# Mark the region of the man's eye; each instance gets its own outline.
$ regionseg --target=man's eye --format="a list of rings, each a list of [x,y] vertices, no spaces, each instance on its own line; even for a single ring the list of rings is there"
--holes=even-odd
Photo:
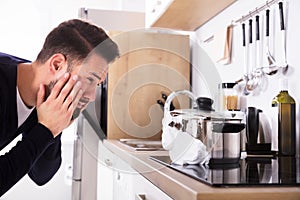
[[[94,83],[94,79],[90,77],[88,77],[86,78],[89,84],[93,84]]]

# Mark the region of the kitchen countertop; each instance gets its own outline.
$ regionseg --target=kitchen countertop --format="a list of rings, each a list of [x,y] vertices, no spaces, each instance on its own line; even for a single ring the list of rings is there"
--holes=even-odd
[[[167,167],[148,158],[151,156],[161,156],[168,155],[168,151],[135,151],[129,147],[128,147],[117,140],[104,140],[103,142],[104,146],[130,165],[132,167],[169,196],[174,199],[205,200],[211,200],[218,199],[227,200],[253,199],[257,200],[260,199],[264,200],[270,198],[273,200],[281,199],[290,200],[300,200],[300,187],[287,187],[279,186],[257,187],[252,186],[250,187],[213,187],[200,182],[181,173]]]

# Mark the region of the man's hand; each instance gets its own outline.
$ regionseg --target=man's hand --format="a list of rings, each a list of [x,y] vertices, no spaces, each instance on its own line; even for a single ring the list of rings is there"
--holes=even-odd
[[[52,89],[50,94],[46,100],[44,100],[45,92],[45,86],[41,84],[37,96],[37,104],[36,106],[38,118],[38,122],[42,124],[48,128],[52,133],[54,137],[55,137],[66,128],[70,125],[71,121],[72,115],[83,93],[81,89],[81,82],[77,81],[78,77],[76,75],[70,78],[70,74],[68,73],[61,78],[59,80]]]

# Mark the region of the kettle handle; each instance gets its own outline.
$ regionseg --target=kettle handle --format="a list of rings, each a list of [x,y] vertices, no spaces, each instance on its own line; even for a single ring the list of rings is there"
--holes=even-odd
[[[171,93],[167,98],[165,102],[164,109],[164,115],[165,115],[170,112],[170,105],[172,101],[176,96],[181,95],[186,95],[192,99],[192,103],[193,105],[191,106],[197,106],[196,102],[196,98],[194,94],[191,92],[187,90],[183,90],[179,91],[176,91]]]

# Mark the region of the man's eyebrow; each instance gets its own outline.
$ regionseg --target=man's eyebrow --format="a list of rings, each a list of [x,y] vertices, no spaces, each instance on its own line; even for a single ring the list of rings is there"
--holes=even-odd
[[[101,80],[101,77],[99,76],[94,72],[90,72],[90,74],[94,76],[98,79]]]

